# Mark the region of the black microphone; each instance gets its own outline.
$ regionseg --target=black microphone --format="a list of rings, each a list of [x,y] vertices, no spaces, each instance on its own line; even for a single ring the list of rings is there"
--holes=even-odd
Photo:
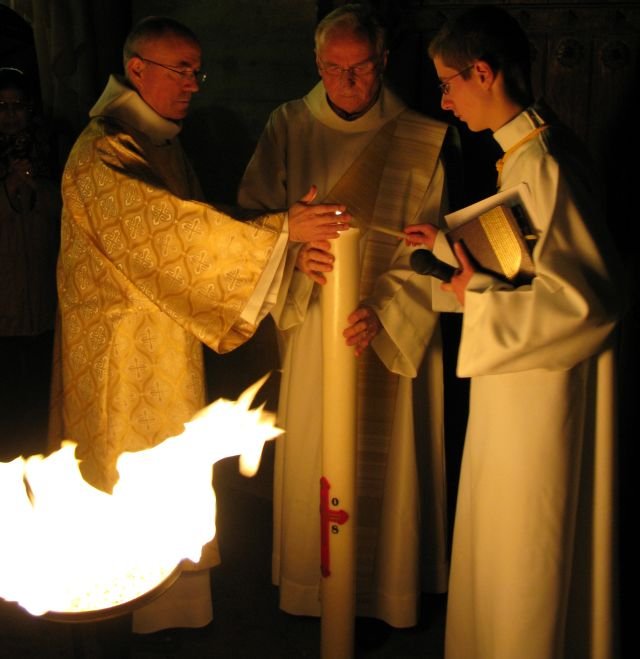
[[[434,256],[430,250],[424,249],[417,249],[410,255],[410,264],[412,269],[419,274],[426,275],[430,275],[445,282],[449,282],[457,269]]]

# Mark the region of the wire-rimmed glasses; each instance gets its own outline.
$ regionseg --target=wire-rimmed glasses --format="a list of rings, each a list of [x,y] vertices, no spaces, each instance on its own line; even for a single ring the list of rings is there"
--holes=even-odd
[[[450,81],[457,77],[462,75],[473,68],[473,64],[464,69],[449,77],[443,80],[441,80],[438,86],[442,95],[447,95],[450,91]]]
[[[318,60],[319,67],[322,72],[332,77],[339,77],[346,73],[350,77],[364,77],[374,72],[378,64],[378,58],[371,58],[355,65],[348,67],[342,67],[333,63],[326,63],[321,60]]]
[[[207,74],[199,70],[195,70],[188,68],[182,68],[182,69],[170,66],[141,56],[136,54],[135,56],[142,61],[155,65],[170,71],[178,75],[182,79],[186,79],[194,81],[201,85],[206,81]]]

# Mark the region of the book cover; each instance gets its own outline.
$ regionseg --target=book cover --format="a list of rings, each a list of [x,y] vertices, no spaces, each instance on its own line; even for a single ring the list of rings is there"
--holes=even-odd
[[[535,233],[526,201],[526,189],[513,189],[495,195],[444,217],[447,224],[446,238],[451,246],[457,241],[461,240],[476,263],[479,269],[509,282],[517,286],[529,283],[536,273],[531,255],[537,237]]]

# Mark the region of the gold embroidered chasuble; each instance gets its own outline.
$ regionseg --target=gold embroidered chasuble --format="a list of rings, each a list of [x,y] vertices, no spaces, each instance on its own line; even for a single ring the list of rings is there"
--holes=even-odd
[[[254,333],[257,320],[242,317],[279,240],[285,219],[284,213],[265,215],[251,222],[240,222],[200,201],[200,188],[175,136],[180,127],[155,115],[135,93],[113,78],[92,113],[93,118],[72,149],[62,178],[63,209],[60,253],[57,276],[60,303],[52,391],[50,431],[51,448],[56,448],[64,437],[75,441],[83,475],[92,485],[110,491],[117,478],[115,463],[120,452],[149,448],[181,432],[184,423],[205,404],[202,343],[219,352],[231,351]],[[202,568],[216,559],[203,557]]]

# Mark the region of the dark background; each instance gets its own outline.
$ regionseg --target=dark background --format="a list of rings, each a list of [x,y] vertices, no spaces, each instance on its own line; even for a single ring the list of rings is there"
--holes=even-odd
[[[182,138],[211,201],[234,202],[236,187],[269,112],[281,102],[303,95],[317,80],[313,57],[313,31],[317,20],[342,2],[299,0],[186,0],[182,1],[140,0],[104,3],[99,0],[62,0],[48,3],[28,0],[0,1],[0,66],[19,66],[39,79],[41,109],[57,135],[61,164],[111,72],[121,72],[121,45],[133,21],[150,14],[168,14],[188,24],[204,42],[203,68],[209,76],[185,125]],[[635,556],[633,525],[637,518],[635,500],[637,418],[634,377],[638,370],[638,260],[635,247],[639,141],[635,124],[639,99],[640,2],[539,0],[528,2],[499,2],[515,15],[529,34],[534,54],[534,78],[537,95],[543,97],[589,146],[607,193],[609,227],[617,243],[629,293],[629,308],[621,325],[619,394],[620,420],[619,477],[622,607],[626,611],[633,593],[626,568]],[[425,51],[430,38],[448,15],[471,2],[432,2],[416,0],[381,0],[373,2],[386,20],[391,38],[387,80],[411,107],[458,125],[466,157],[465,186],[461,203],[468,203],[494,192],[496,149],[489,133],[473,134],[441,110],[436,77]],[[269,408],[276,409],[278,382],[275,331],[268,319],[251,342],[227,356],[206,352],[210,398],[234,397],[268,370],[276,369],[264,393]],[[467,384],[454,376],[455,351],[460,319],[446,316],[443,320],[447,345],[447,403],[450,492],[454,500],[466,408]],[[46,404],[35,402],[25,415],[34,440],[24,438],[25,451],[36,448],[46,421]],[[12,436],[6,446],[21,446]]]

